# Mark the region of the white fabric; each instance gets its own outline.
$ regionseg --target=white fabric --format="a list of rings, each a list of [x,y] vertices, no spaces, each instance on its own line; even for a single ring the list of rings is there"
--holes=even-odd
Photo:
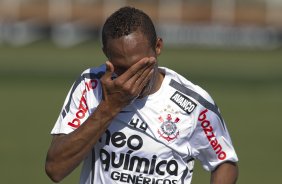
[[[238,159],[233,147],[229,134],[220,116],[203,104],[203,100],[195,99],[195,94],[205,99],[205,104],[209,103],[213,106],[216,107],[211,97],[201,88],[193,84],[175,72],[167,68],[159,67],[166,74],[160,89],[155,93],[143,99],[137,99],[131,104],[123,109],[112,122],[105,133],[85,160],[81,175],[80,184],[106,184],[113,183],[122,184],[129,183],[170,184],[181,183],[190,184],[192,178],[194,163],[194,159],[199,159],[206,170],[211,171],[219,164],[228,161],[238,162]],[[79,127],[95,109],[101,100],[102,94],[99,77],[105,70],[105,65],[84,71],[80,78],[74,84],[66,99],[61,113],[51,133],[52,134],[67,134]],[[181,89],[189,89],[193,94],[185,94],[169,84],[173,80],[181,85]]]

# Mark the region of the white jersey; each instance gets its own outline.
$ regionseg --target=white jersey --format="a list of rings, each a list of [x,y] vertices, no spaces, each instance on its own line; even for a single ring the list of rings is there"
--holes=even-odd
[[[193,84],[175,72],[166,68],[160,67],[160,70],[166,75],[160,88],[157,92],[142,99],[137,99],[131,104],[124,108],[113,120],[105,132],[84,161],[80,181],[81,184],[125,184],[129,183],[136,184],[190,184],[192,178],[194,163],[194,159],[199,159],[206,170],[211,171],[220,164],[227,161],[237,162],[238,159],[234,149],[225,124],[216,105],[210,96],[203,89],[198,86]],[[67,134],[73,131],[81,125],[95,109],[98,105],[102,97],[101,85],[99,79],[105,73],[105,65],[95,68],[91,68],[82,73],[81,77],[75,82],[67,97],[60,115],[51,133],[54,134]]]

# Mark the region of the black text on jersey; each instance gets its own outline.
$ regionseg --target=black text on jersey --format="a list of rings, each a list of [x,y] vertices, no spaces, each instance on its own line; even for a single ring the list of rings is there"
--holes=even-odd
[[[193,101],[186,96],[182,94],[177,91],[171,96],[170,100],[174,102],[176,104],[183,110],[189,114],[192,113],[195,108],[196,108],[197,104],[193,102]]]

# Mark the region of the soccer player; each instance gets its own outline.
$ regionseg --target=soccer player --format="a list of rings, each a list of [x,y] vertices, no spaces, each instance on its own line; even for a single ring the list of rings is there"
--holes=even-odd
[[[215,103],[206,91],[170,69],[163,67],[159,67],[157,59],[161,52],[163,44],[162,39],[158,37],[151,19],[143,11],[130,7],[124,7],[112,14],[106,21],[103,27],[102,36],[103,50],[109,61],[100,66],[85,70],[73,85],[67,96],[58,119],[52,131],[53,139],[48,152],[46,162],[46,171],[49,177],[55,182],[59,182],[70,173],[84,160],[80,180],[80,184],[110,184],[114,183],[123,184],[129,183],[140,184],[187,184],[191,183],[195,158],[198,159],[206,170],[211,172],[211,184],[232,184],[236,182],[238,174],[237,163],[238,159],[225,124]]]

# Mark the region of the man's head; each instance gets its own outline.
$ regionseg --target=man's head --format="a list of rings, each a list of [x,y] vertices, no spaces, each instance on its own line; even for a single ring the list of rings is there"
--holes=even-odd
[[[103,27],[102,32],[102,40],[104,51],[107,50],[108,46],[108,41],[112,39],[116,39],[122,37],[122,36],[126,36],[138,30],[138,31],[144,35],[149,42],[153,50],[155,48],[157,40],[156,31],[153,23],[149,16],[142,11],[138,9],[131,7],[124,7],[122,8],[121,8],[110,16],[106,21]]]
[[[111,15],[106,21],[102,30],[102,34],[103,50],[112,65],[114,69],[114,73],[118,76],[122,75],[124,73],[131,67],[138,62],[144,59],[147,60],[157,60],[157,56],[161,53],[162,43],[162,38],[157,38],[155,28],[149,16],[140,10],[133,8],[129,7],[125,7],[120,9]],[[153,73],[151,78],[141,93],[139,97],[145,96],[153,92],[160,85],[161,77],[158,69],[157,62],[155,62],[154,67]]]

